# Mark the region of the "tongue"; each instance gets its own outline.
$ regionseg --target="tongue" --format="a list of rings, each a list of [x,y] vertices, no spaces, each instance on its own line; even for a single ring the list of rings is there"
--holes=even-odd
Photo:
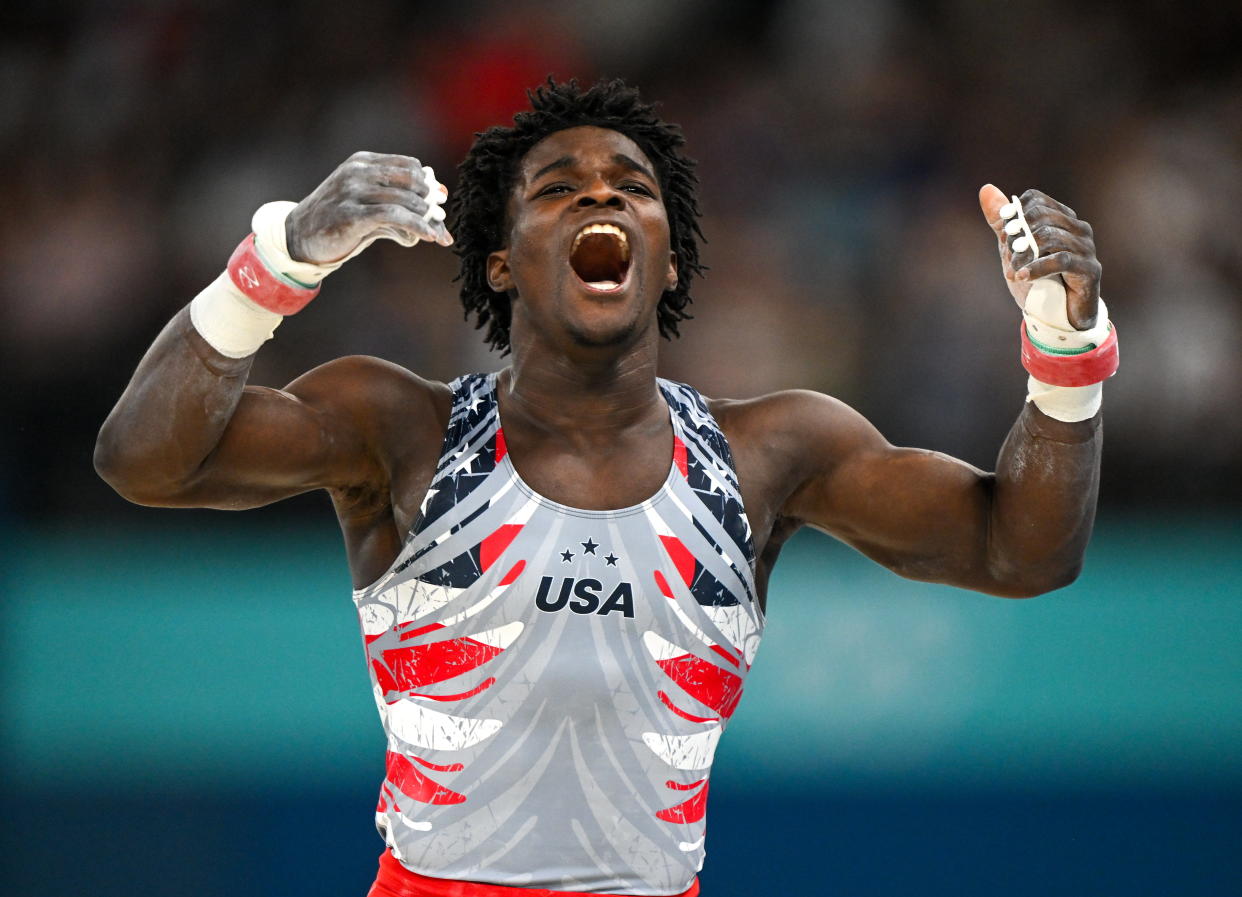
[[[570,260],[572,267],[580,279],[599,288],[615,288],[623,278],[626,264],[623,259],[620,243],[615,237],[609,234],[589,234],[580,241]]]

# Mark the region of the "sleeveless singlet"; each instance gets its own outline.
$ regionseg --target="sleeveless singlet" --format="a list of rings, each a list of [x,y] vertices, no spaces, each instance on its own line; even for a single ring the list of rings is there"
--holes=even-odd
[[[521,480],[507,453],[497,408],[494,374],[474,374],[453,381],[453,405],[439,463],[415,523],[396,561],[373,585],[354,592],[376,701],[387,736],[386,774],[376,813],[377,826],[396,859],[421,875],[520,887],[633,895],[669,895],[686,890],[703,864],[708,777],[716,743],[738,702],[764,626],[754,581],[754,549],[727,441],[698,393],[687,385],[658,381],[673,420],[674,450],[667,480],[655,495],[639,505],[605,512],[568,508],[536,493]]]

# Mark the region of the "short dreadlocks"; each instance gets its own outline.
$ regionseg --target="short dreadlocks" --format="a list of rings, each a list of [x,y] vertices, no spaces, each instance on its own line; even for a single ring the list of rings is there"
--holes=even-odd
[[[654,164],[668,216],[671,247],[677,258],[678,281],[674,289],[664,291],[657,308],[659,331],[666,339],[678,335],[678,321],[692,317],[685,309],[692,300],[688,292],[692,280],[706,269],[699,261],[697,238],[704,238],[698,224],[697,178],[694,173],[694,161],[680,153],[685,141],[678,126],[659,120],[652,105],[643,102],[638,91],[619,79],[599,82],[583,89],[575,79],[560,85],[550,77],[545,84],[527,92],[532,109],[515,114],[513,127],[494,126],[479,134],[459,168],[459,182],[449,204],[449,224],[455,240],[453,249],[460,259],[460,294],[467,318],[476,315],[476,329],[487,325],[486,340],[494,349],[509,351],[511,312],[509,296],[492,290],[487,280],[487,257],[505,245],[507,205],[520,161],[533,146],[553,132],[580,126],[596,126],[614,130],[634,141]]]

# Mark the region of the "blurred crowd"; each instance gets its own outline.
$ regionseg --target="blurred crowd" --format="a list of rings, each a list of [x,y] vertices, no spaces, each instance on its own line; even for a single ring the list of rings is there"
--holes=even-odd
[[[1121,338],[1122,370],[1106,387],[1106,503],[1242,502],[1242,231],[1230,219],[1242,202],[1242,9],[1235,1],[1177,7],[1151,0],[1113,6],[1065,2],[827,0],[639,0],[611,4],[542,0],[421,4],[382,0],[262,5],[232,0],[31,3],[0,14],[0,154],[5,213],[0,219],[0,334],[7,378],[3,507],[25,520],[108,514],[124,505],[92,473],[93,435],[159,327],[220,271],[260,202],[301,198],[351,152],[362,149],[417,155],[449,185],[475,130],[507,121],[542,78],[624,76],[683,127],[700,172],[708,271],[680,340],[666,348],[662,373],[723,397],[809,386],[857,406],[894,442],[944,450],[988,469],[1025,393],[1018,360],[1017,322],[975,194],[988,180],[1013,193],[1034,185],[1063,200],[1094,224],[1108,301]],[[342,353],[378,354],[435,379],[503,365],[462,318],[450,252],[381,243],[333,277],[309,311],[286,322],[259,355],[251,381],[275,387]]]

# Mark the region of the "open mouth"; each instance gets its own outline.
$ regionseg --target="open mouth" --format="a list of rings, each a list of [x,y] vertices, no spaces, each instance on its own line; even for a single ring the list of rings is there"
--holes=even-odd
[[[576,275],[589,289],[599,292],[612,292],[620,289],[626,278],[630,263],[630,252],[626,236],[620,228],[610,224],[593,224],[585,227],[575,237],[570,253],[570,264]]]

